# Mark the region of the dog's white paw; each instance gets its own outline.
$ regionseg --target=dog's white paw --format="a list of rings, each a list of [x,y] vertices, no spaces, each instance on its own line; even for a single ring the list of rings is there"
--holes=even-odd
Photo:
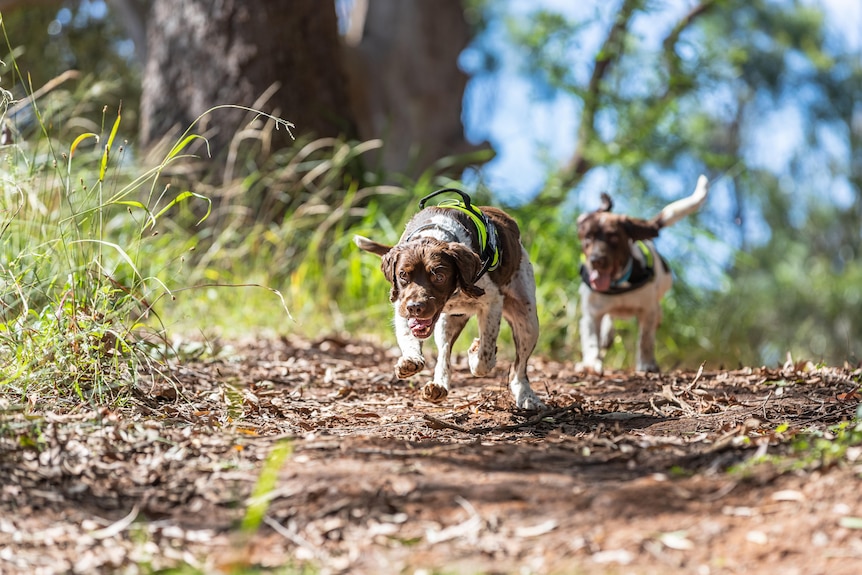
[[[439,403],[445,400],[448,395],[448,388],[433,382],[430,382],[422,387],[420,394],[423,400],[433,403]]]
[[[518,408],[531,411],[537,411],[547,409],[546,405],[542,402],[531,388],[528,383],[523,382],[519,379],[516,379],[511,382],[509,387]]]
[[[470,369],[472,375],[480,377],[490,374],[496,365],[496,346],[490,350],[483,348],[480,338],[475,338],[468,351],[468,361]]]
[[[398,379],[406,379],[418,373],[424,369],[425,365],[425,359],[419,356],[413,357],[402,356],[395,364],[395,374]]]
[[[576,363],[574,368],[576,373],[581,374],[587,374],[602,375],[604,371],[602,360],[597,359],[592,361],[585,361]]]
[[[531,389],[528,388],[522,391],[516,399],[516,404],[518,408],[530,411],[537,411],[546,410],[547,406],[541,401]]]

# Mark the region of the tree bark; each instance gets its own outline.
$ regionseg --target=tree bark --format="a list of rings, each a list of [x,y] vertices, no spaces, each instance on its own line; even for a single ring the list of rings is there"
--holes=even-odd
[[[385,171],[416,177],[441,158],[467,153],[487,146],[473,146],[465,140],[461,118],[463,97],[468,77],[458,66],[458,58],[470,40],[471,32],[464,18],[464,9],[460,0],[356,0],[347,35],[347,67],[351,83],[351,95],[360,136],[364,139],[381,138],[385,141],[378,160]],[[452,172],[459,172],[464,166],[460,163]]]
[[[147,58],[143,76],[141,116],[141,141],[147,146],[166,136],[169,141],[191,125],[197,117],[217,105],[234,104],[259,108],[294,123],[296,135],[327,136],[354,135],[353,121],[348,100],[334,2],[314,0],[269,0],[265,2],[248,2],[241,0],[153,0],[147,23]],[[244,121],[251,118],[246,112],[222,109],[206,116],[195,133],[205,134],[215,155],[223,151]],[[273,132],[273,146],[290,143],[286,130]],[[266,92],[271,92],[265,102],[259,100]]]

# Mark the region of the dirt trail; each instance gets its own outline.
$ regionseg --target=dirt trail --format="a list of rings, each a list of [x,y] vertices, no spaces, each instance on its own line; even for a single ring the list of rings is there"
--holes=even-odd
[[[461,357],[447,403],[437,406],[419,402],[416,383],[392,379],[393,354],[363,343],[330,340],[314,343],[286,340],[236,344],[213,360],[186,362],[175,370],[176,383],[146,377],[131,404],[115,411],[25,414],[4,407],[0,443],[0,573],[137,573],[190,564],[206,574],[251,566],[314,565],[321,573],[733,573],[834,574],[862,572],[862,447],[852,446],[827,464],[816,460],[792,472],[785,464],[750,465],[753,456],[777,456],[790,452],[792,435],[801,430],[823,430],[855,416],[862,370],[832,369],[745,370],[644,376],[621,372],[585,379],[575,375],[570,364],[533,360],[530,379],[552,410],[538,416],[515,412],[505,387],[505,361],[494,378],[471,378]],[[276,444],[291,451],[262,507],[256,507],[249,499]],[[259,525],[244,532],[240,527],[258,508],[267,510]]]

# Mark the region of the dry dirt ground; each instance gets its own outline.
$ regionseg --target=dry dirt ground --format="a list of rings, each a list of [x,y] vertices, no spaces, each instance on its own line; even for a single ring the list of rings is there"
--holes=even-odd
[[[737,573],[862,574],[862,448],[855,444],[830,456],[825,446],[811,462],[785,458],[802,431],[824,431],[856,415],[862,369],[791,366],[778,370],[675,372],[653,377],[624,372],[585,378],[576,376],[570,364],[533,360],[531,380],[552,409],[539,415],[516,412],[505,387],[507,362],[490,378],[472,378],[459,357],[453,392],[442,406],[419,401],[418,380],[406,383],[392,378],[393,352],[357,342],[280,340],[233,344],[214,359],[189,361],[174,367],[174,383],[159,376],[145,377],[127,405],[98,411],[3,406],[0,427],[0,573],[147,573],[182,568],[184,573],[279,572],[452,574]],[[287,457],[280,466],[274,455],[280,448]],[[773,460],[755,466],[754,457]]]

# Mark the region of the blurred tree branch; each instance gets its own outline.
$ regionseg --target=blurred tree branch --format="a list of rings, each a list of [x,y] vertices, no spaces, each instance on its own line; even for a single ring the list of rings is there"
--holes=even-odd
[[[617,11],[612,25],[596,56],[593,70],[583,97],[583,108],[574,153],[570,159],[560,171],[558,192],[564,195],[547,199],[552,203],[556,203],[565,197],[564,191],[574,186],[594,165],[588,154],[589,147],[596,138],[596,117],[602,106],[603,83],[610,71],[623,58],[626,39],[630,23],[635,13],[643,8],[645,4],[643,0],[624,0]],[[680,73],[680,58],[675,49],[681,36],[698,18],[706,13],[717,4],[718,0],[705,0],[690,10],[676,23],[662,42],[663,56],[667,70],[667,85],[665,93],[657,100],[661,105],[666,104],[689,84],[685,76]]]
[[[108,3],[116,8],[116,14],[123,27],[134,43],[135,49],[135,55],[139,64],[143,65],[146,60],[147,51],[146,32],[146,24],[150,1],[142,0],[108,0]]]
[[[595,137],[595,118],[600,107],[602,83],[612,66],[622,57],[627,29],[635,11],[641,8],[644,0],[624,0],[615,17],[612,25],[596,57],[594,66],[583,101],[583,109],[574,154],[562,171],[561,184],[563,189],[567,189],[573,185],[593,166],[586,156],[586,151],[590,141]]]
[[[667,90],[662,99],[666,99],[673,96],[681,85],[680,83],[687,84],[680,74],[680,58],[676,51],[676,47],[682,34],[696,19],[709,11],[717,2],[717,0],[707,0],[694,7],[682,18],[677,23],[665,38],[662,43],[664,54],[664,58],[668,72],[668,81]]]

